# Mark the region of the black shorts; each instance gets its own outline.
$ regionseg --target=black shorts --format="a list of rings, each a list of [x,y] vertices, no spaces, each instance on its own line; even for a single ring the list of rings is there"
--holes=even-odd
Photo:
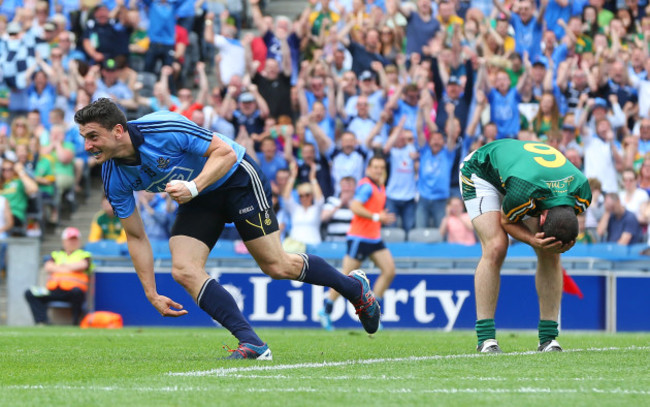
[[[226,223],[234,222],[239,234],[245,242],[271,233],[278,230],[278,223],[272,207],[271,189],[268,181],[257,164],[246,154],[238,168],[225,183],[215,190],[198,196],[187,203],[180,205],[177,216],[171,231],[172,236],[183,235],[195,238],[203,242],[212,250],[222,232]]]
[[[354,259],[359,261],[363,261],[371,255],[376,252],[382,250],[386,248],[384,244],[381,240],[377,242],[371,242],[365,241],[359,238],[347,238],[347,250],[346,254],[350,257]]]

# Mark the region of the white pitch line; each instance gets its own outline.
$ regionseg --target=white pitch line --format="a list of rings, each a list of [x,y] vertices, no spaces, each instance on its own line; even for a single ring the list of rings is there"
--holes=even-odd
[[[337,393],[358,394],[458,394],[464,393],[475,394],[485,393],[500,394],[612,394],[649,396],[650,391],[619,388],[608,389],[594,388],[585,388],[575,389],[565,388],[533,387],[527,386],[513,389],[473,388],[440,388],[417,390],[406,388],[387,389],[383,388],[373,388],[337,389]],[[0,386],[1,390],[22,390],[33,391],[37,390],[50,391],[100,391],[107,392],[124,391],[164,393],[191,392],[212,392],[216,389],[212,386],[207,387],[187,386],[167,386],[153,387],[149,386],[139,387],[105,386],[34,385],[10,385]],[[255,387],[243,390],[239,389],[223,388],[216,390],[221,393],[228,392],[239,393],[243,392],[252,393],[319,393],[326,390],[309,387],[296,387],[280,388],[276,387],[266,388]]]
[[[297,369],[313,369],[357,365],[363,365],[404,362],[415,362],[439,360],[446,360],[461,359],[483,357],[504,357],[513,356],[536,355],[541,353],[534,351],[528,351],[526,352],[513,352],[498,354],[481,354],[477,353],[467,354],[448,355],[416,356],[397,358],[382,358],[359,360],[351,360],[335,362],[307,363],[295,364],[277,365],[255,366],[213,369],[204,371],[176,372],[169,372],[168,375],[173,376],[206,376],[227,377],[233,374],[245,372],[275,371]],[[616,347],[577,349],[566,350],[563,352],[597,352],[627,350],[649,350],[650,347],[631,346],[622,348]]]

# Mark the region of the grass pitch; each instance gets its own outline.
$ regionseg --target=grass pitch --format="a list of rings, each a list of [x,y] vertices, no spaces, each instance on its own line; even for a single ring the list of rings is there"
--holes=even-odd
[[[505,355],[477,355],[474,350],[475,344],[474,332],[401,331],[385,330],[371,338],[359,331],[340,330],[330,333],[318,330],[259,329],[260,336],[270,344],[274,357],[272,362],[218,360],[229,354],[220,348],[223,343],[235,348],[237,342],[223,329],[164,329],[82,330],[70,327],[24,328],[1,327],[0,332],[0,405],[5,406],[307,406],[477,406],[623,406],[650,405],[650,334],[591,334],[563,333],[559,339],[566,352],[541,354],[533,352],[537,344],[536,333],[499,333],[499,339]]]

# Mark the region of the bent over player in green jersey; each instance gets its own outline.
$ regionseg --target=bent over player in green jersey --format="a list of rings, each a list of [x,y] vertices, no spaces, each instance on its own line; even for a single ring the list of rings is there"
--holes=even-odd
[[[563,283],[560,254],[572,248],[578,233],[577,214],[582,212],[590,205],[591,193],[587,178],[557,150],[543,143],[504,139],[487,144],[466,157],[460,169],[460,181],[462,196],[473,224],[482,246],[482,255],[475,273],[475,292],[477,311],[478,352],[501,352],[496,337],[494,318],[500,283],[500,270],[506,255],[509,241],[508,235],[533,247],[538,259],[535,279],[540,308],[539,335],[538,351],[562,351],[556,339],[558,335],[558,318]]]

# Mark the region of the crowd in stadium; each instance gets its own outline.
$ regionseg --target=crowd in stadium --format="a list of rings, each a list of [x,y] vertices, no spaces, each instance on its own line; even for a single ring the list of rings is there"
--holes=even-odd
[[[84,150],[84,142],[72,118],[76,110],[101,97],[113,98],[131,120],[162,108],[177,111],[199,125],[229,137],[244,145],[272,183],[275,207],[285,235],[295,244],[316,244],[324,240],[343,239],[352,214],[347,206],[371,156],[381,155],[387,158],[387,211],[395,215],[395,225],[407,233],[416,228],[440,228],[450,242],[475,243],[470,222],[463,215],[458,184],[458,163],[476,148],[495,139],[510,138],[543,142],[559,150],[590,179],[594,201],[582,220],[581,242],[607,241],[628,244],[644,242],[644,229],[650,220],[650,79],[650,14],[646,16],[647,0],[505,0],[418,0],[412,3],[395,0],[310,0],[298,16],[266,16],[259,0],[130,0],[63,0],[59,1],[5,0],[0,6],[0,153],[3,159],[0,232],[28,233],[58,219],[60,204],[84,189],[94,161]],[[166,239],[176,205],[163,196],[143,192],[138,200],[150,237]],[[99,229],[111,223],[109,204]]]

